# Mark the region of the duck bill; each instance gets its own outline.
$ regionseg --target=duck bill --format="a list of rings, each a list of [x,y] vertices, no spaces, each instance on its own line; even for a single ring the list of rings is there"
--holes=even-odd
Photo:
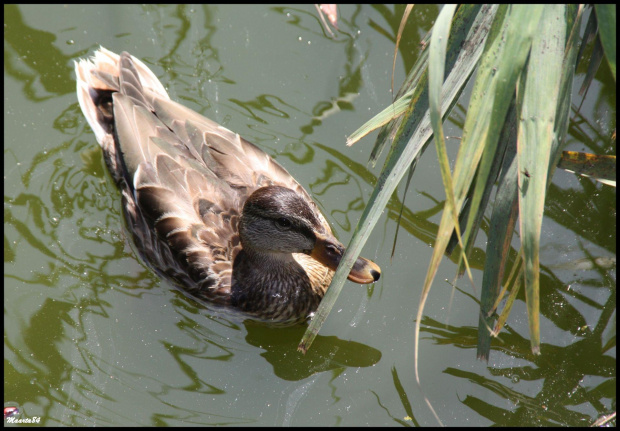
[[[315,259],[334,271],[337,269],[345,250],[344,246],[334,238],[330,236],[325,236],[317,235],[317,239],[314,247],[310,255]],[[381,272],[379,266],[367,259],[359,257],[354,264],[348,277],[351,281],[362,284],[373,283],[379,279]]]

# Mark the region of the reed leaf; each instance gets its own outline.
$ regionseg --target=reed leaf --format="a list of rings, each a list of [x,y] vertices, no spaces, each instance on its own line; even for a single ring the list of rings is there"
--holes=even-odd
[[[498,183],[489,228],[485,268],[483,275],[479,327],[478,357],[488,360],[492,335],[496,336],[506,320],[522,280],[525,287],[532,352],[539,353],[539,243],[546,190],[560,158],[568,127],[576,59],[581,56],[579,34],[583,5],[462,5],[444,7],[430,35],[430,40],[399,91],[395,102],[349,137],[349,143],[383,124],[369,161],[373,166],[384,147],[391,143],[390,150],[376,184],[330,287],[300,344],[299,350],[307,351],[332,307],[349,271],[390,198],[407,170],[412,174],[418,160],[434,133],[446,194],[446,201],[433,252],[422,290],[415,328],[415,376],[419,384],[417,363],[420,328],[425,303],[442,257],[458,242],[461,246],[457,264],[466,263],[495,183]],[[477,72],[464,123],[462,138],[452,175],[447,162],[442,125],[472,75],[475,67]],[[615,56],[607,53],[615,43],[605,40],[613,31],[608,28],[605,36],[600,35],[607,59],[615,74]],[[522,242],[518,255],[510,245],[518,218]],[[495,326],[497,303],[509,287],[511,295]],[[507,262],[514,260],[509,282],[502,288]],[[595,36],[595,22],[591,17],[585,35]],[[604,175],[616,177],[613,168]],[[596,9],[599,14],[612,9]]]
[[[431,137],[430,117],[428,110],[428,100],[427,71],[421,74],[420,80],[425,85],[416,87],[407,116],[407,121],[402,124],[368,203],[354,231],[353,235],[329,288],[298,347],[301,352],[307,351],[334,304],[353,264],[390,198],[407,169],[419,156]],[[442,106],[442,117],[445,118],[450,108],[454,106],[474,68],[482,51],[481,47],[488,33],[489,28],[498,7],[492,6],[461,6],[457,11],[453,25],[453,31],[448,42],[446,68],[448,74],[442,90],[442,99],[446,101]],[[422,64],[427,64],[427,57],[423,56],[413,68],[418,71]],[[471,48],[463,51],[461,46],[467,46]]]
[[[595,8],[599,29],[599,37],[605,53],[610,69],[615,81],[616,77],[616,29],[617,23],[616,8],[616,4],[596,4]]]

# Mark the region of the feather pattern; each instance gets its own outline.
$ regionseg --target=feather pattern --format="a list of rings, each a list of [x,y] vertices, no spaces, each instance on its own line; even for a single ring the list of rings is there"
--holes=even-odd
[[[330,282],[339,259],[335,256],[335,264],[326,257],[313,258],[310,254],[319,242],[327,249],[341,253],[343,247],[333,238],[329,225],[307,192],[286,170],[256,146],[211,120],[171,100],[162,84],[143,62],[127,53],[118,55],[101,47],[91,60],[76,61],[77,91],[79,104],[101,147],[110,172],[121,191],[125,218],[138,251],[154,270],[197,298],[237,308],[259,319],[281,322],[295,322],[306,319],[317,307]],[[365,259],[362,264],[373,280],[378,278],[378,267]]]

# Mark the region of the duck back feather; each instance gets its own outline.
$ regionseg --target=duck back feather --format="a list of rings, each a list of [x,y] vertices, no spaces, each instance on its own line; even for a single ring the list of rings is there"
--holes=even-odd
[[[292,189],[307,199],[327,227],[326,222],[307,193],[286,170],[256,146],[211,120],[171,100],[162,84],[143,62],[125,52],[119,55],[101,47],[90,60],[80,60],[75,66],[79,103],[102,149],[111,174],[121,190],[125,217],[138,251],[157,272],[173,280],[191,294],[218,303],[229,304],[232,264],[241,247],[238,235],[238,223],[243,204],[252,192],[263,186],[278,185]]]

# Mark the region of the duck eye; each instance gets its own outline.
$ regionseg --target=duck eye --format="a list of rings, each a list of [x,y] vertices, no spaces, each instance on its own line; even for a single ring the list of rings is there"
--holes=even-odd
[[[291,222],[289,219],[285,218],[280,218],[275,220],[276,227],[282,230],[287,230],[291,228]]]

